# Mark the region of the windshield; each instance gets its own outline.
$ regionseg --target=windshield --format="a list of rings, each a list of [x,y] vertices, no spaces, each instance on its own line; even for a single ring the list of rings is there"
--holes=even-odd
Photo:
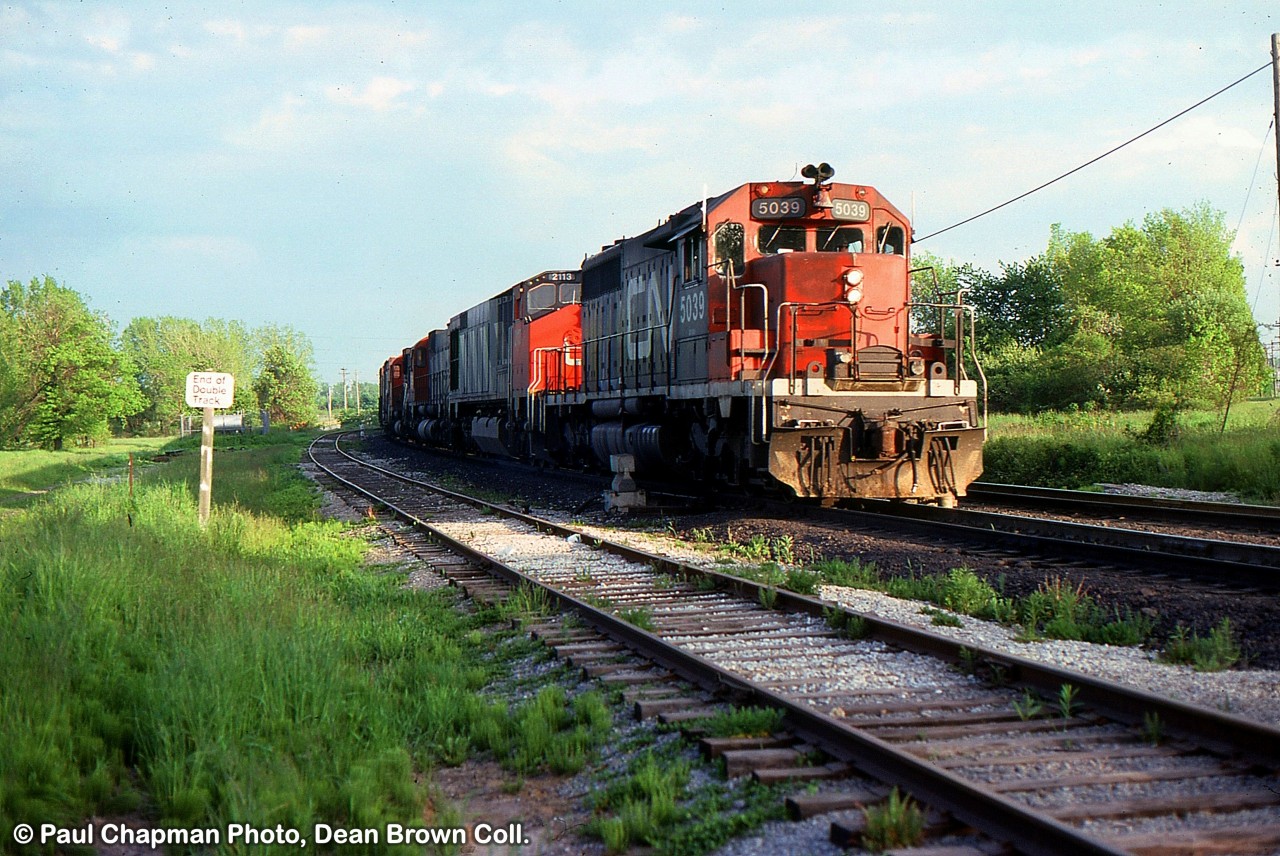
[[[820,227],[817,231],[817,247],[819,252],[863,252],[864,236],[861,228],[846,226],[832,228],[828,227]]]
[[[804,252],[806,240],[805,228],[796,226],[767,225],[760,227],[757,238],[758,250],[763,254],[771,254],[786,251]]]

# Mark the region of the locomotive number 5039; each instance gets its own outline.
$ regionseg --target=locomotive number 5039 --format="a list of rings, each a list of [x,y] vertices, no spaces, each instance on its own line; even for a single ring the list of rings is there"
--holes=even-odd
[[[831,216],[835,219],[848,221],[861,222],[869,220],[871,215],[870,205],[866,201],[836,198],[832,200]]]
[[[807,207],[804,198],[793,196],[788,197],[766,198],[759,198],[752,201],[751,210],[751,216],[756,219],[773,219],[803,217],[806,213]]]
[[[679,323],[686,323],[704,320],[706,313],[706,292],[700,289],[680,294],[679,315]]]

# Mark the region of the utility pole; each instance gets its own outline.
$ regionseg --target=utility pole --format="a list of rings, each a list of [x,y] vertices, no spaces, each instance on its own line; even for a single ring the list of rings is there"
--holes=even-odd
[[[347,382],[346,378],[347,370],[343,367],[340,371],[342,378],[343,406],[344,413],[346,411],[348,406],[347,395]]]
[[[1273,33],[1271,40],[1271,52],[1273,63],[1274,127],[1276,139],[1277,185],[1277,192],[1280,196],[1280,33]],[[1280,395],[1280,365],[1277,361],[1280,357],[1280,347],[1273,343],[1268,364],[1273,374],[1273,395]],[[1276,320],[1277,337],[1280,337],[1280,319]]]
[[[1275,121],[1277,166],[1277,193],[1280,194],[1280,33],[1273,33],[1271,40],[1271,50],[1273,62],[1273,74]]]
[[[358,369],[352,373],[354,378],[353,382],[355,389],[356,411],[356,416],[359,417],[360,413],[360,397],[361,399],[358,376]]]

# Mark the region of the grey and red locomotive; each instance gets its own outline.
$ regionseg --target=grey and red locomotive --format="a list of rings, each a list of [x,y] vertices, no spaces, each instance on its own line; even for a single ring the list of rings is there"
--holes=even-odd
[[[624,467],[637,473],[785,488],[801,498],[888,498],[952,504],[981,472],[984,435],[978,379],[970,376],[971,313],[958,294],[948,302],[912,300],[909,220],[871,186],[830,182],[834,171],[825,164],[803,170],[810,182],[753,182],[691,205],[645,233],[616,241],[571,270],[546,271],[470,308],[383,364],[380,420],[387,432],[422,443],[573,467]]]

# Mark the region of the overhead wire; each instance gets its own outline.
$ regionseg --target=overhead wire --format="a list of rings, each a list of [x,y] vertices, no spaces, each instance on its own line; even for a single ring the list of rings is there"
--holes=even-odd
[[[1277,219],[1280,214],[1280,197],[1273,205],[1273,212],[1266,250],[1263,257],[1264,261],[1259,273],[1259,277],[1253,302],[1250,308],[1251,313],[1255,311],[1260,297],[1263,284],[1266,276],[1267,264],[1265,260],[1270,258],[1274,239]]]
[[[1271,131],[1275,123],[1275,117],[1272,117],[1264,134],[1257,159],[1255,163],[1255,167],[1248,186],[1245,199],[1235,232],[1238,235],[1243,223],[1248,208],[1248,204],[1251,194],[1256,182],[1256,178],[1260,165],[1262,157],[1266,150]]]
[[[1159,129],[1215,98],[1273,65],[1270,60],[1258,68],[1147,130],[1078,166],[1034,188],[984,211],[944,228],[915,239],[913,243],[918,244],[923,241],[967,224],[1023,199],[1060,181],[1113,154]]]

